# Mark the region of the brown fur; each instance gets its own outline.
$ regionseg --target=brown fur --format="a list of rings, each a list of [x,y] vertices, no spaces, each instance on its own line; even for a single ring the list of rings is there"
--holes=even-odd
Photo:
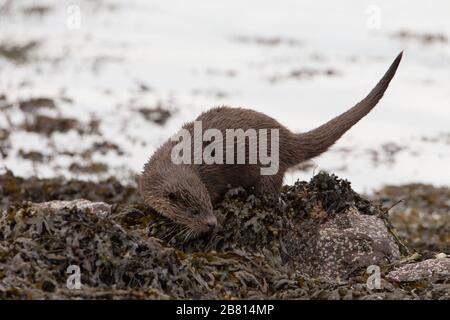
[[[365,98],[353,107],[320,127],[305,133],[293,133],[274,119],[260,112],[242,108],[217,107],[201,114],[195,121],[202,121],[203,131],[212,128],[219,129],[225,138],[225,129],[279,129],[279,169],[276,175],[260,175],[261,164],[185,164],[177,165],[172,163],[171,158],[172,147],[178,143],[170,140],[163,144],[153,155],[144,168],[140,181],[140,191],[144,201],[162,214],[177,223],[185,226],[189,229],[188,236],[193,237],[209,231],[218,223],[212,212],[212,205],[219,201],[225,192],[230,188],[241,186],[261,195],[275,195],[279,193],[286,170],[295,165],[323,153],[331,146],[349,129],[370,111],[382,97],[397,69],[402,57],[401,52],[381,80]],[[182,126],[193,135],[193,122]],[[246,158],[248,161],[248,139],[246,139]],[[268,145],[270,148],[270,137]]]

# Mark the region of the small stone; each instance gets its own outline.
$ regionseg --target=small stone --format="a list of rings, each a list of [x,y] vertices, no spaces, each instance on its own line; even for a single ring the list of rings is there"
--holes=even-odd
[[[447,257],[447,256],[446,254],[441,252],[441,253],[436,254],[435,257],[437,259],[443,259]]]

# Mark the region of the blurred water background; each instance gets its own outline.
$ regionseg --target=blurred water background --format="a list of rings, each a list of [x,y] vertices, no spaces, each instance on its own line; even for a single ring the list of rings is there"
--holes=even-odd
[[[288,174],[284,182],[291,184],[297,179],[307,179],[320,170],[327,170],[351,181],[356,191],[369,192],[383,185],[416,182],[450,186],[450,1],[293,1],[151,1],[145,0],[123,1],[104,0],[78,1],[4,1],[0,2],[0,171],[11,170],[15,175],[46,177],[64,176],[83,179],[100,179],[113,175],[125,180],[137,174],[153,151],[184,123],[192,120],[201,112],[217,105],[244,106],[269,114],[292,130],[303,131],[316,127],[349,108],[366,95],[384,73],[397,54],[404,49],[404,57],[397,74],[381,103],[365,118],[347,133],[330,151]]]

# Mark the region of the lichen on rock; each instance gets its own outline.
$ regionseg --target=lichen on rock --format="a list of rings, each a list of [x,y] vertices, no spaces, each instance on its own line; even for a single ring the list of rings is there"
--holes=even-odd
[[[399,282],[410,282],[431,279],[450,279],[450,259],[446,258],[441,259],[430,259],[419,262],[406,264],[392,271],[387,274],[387,278],[394,281]]]

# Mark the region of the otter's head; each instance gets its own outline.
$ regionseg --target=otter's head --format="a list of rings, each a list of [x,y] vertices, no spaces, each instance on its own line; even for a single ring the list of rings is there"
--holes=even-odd
[[[213,231],[217,225],[217,220],[214,214],[210,197],[207,189],[195,172],[189,166],[183,165],[172,165],[167,168],[159,166],[153,168],[151,164],[147,164],[140,178],[140,192],[144,202],[163,216],[180,225],[186,227],[186,238],[194,238]]]

